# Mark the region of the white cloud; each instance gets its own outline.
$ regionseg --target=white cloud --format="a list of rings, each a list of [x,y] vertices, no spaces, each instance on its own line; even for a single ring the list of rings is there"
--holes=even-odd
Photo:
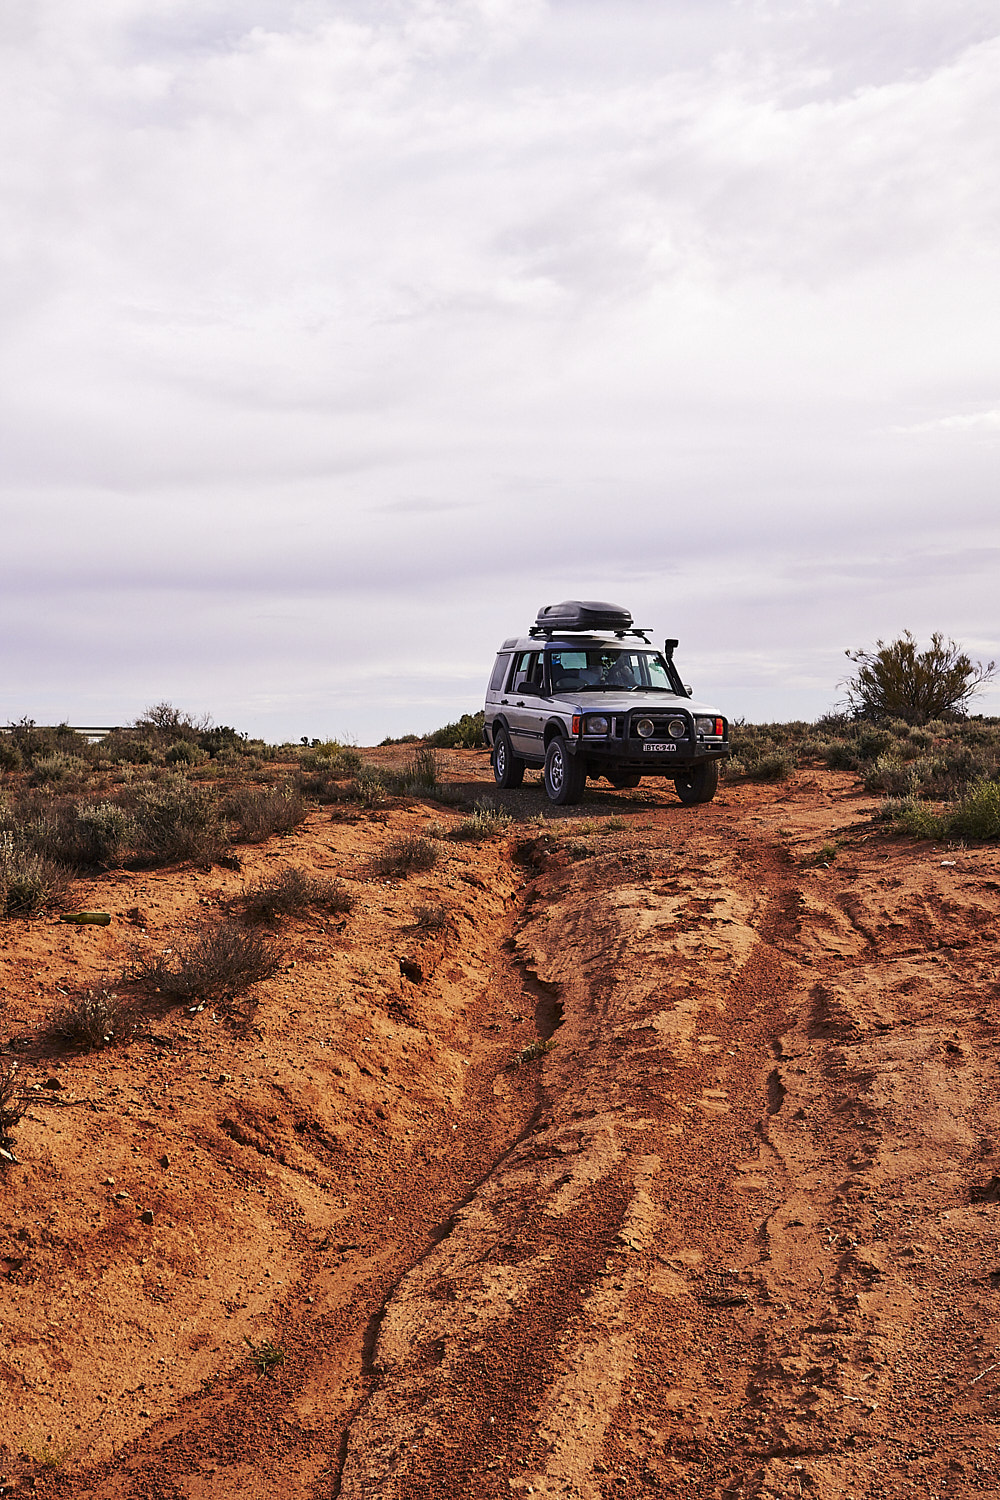
[[[231,722],[271,701],[276,715],[318,712],[310,678],[338,687],[332,640],[361,653],[392,705],[356,722],[358,734],[401,728],[420,654],[400,666],[397,636],[446,632],[435,680],[483,671],[496,642],[551,595],[617,592],[655,620],[682,607],[717,654],[733,639],[756,641],[748,666],[719,690],[748,692],[745,713],[774,716],[774,681],[802,639],[827,671],[843,646],[911,625],[995,638],[992,589],[969,561],[995,531],[991,447],[999,373],[993,328],[1000,23],[980,0],[939,5],[707,0],[671,6],[542,0],[248,0],[39,2],[6,9],[0,31],[0,125],[10,146],[0,165],[0,483],[5,522],[2,576],[16,666],[0,713],[72,713],[84,635],[55,648],[22,612],[86,611],[90,641],[107,640],[109,699],[192,697]],[[920,582],[873,583],[906,536]],[[817,711],[804,660],[780,711]],[[142,687],[142,665],[160,660],[179,686]],[[176,628],[150,636],[149,608]],[[456,643],[448,622],[471,611]],[[461,706],[443,690],[432,711]],[[147,645],[130,655],[119,631]]]

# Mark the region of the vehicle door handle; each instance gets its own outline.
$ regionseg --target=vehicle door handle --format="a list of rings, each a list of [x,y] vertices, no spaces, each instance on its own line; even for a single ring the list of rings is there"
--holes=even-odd
[[[509,706],[509,701],[505,697],[500,700],[502,706]]]
[[[523,707],[525,706],[524,700],[518,700],[514,706]]]

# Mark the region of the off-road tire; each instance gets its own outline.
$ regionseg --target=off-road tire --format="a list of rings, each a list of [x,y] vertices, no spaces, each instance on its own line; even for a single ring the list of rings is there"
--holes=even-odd
[[[712,801],[718,786],[719,776],[718,763],[714,761],[707,761],[676,776],[675,783],[678,795],[682,802],[689,805]]]
[[[492,758],[493,775],[497,784],[501,789],[511,789],[519,787],[523,782],[526,767],[525,762],[514,754],[509,735],[506,729],[502,727],[495,732]]]
[[[543,776],[545,791],[550,801],[558,805],[574,804],[581,799],[586,780],[586,767],[578,757],[571,754],[563,738],[556,736],[547,747]]]

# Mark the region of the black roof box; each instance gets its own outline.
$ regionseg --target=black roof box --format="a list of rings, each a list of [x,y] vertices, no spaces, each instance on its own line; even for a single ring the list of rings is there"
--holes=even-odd
[[[537,614],[533,633],[555,631],[582,632],[591,630],[632,631],[632,616],[630,611],[614,604],[598,601],[567,600],[560,603],[543,607]]]

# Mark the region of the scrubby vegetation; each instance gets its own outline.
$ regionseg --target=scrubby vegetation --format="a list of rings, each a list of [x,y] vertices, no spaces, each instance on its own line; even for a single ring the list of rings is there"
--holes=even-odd
[[[239,904],[245,919],[250,922],[273,925],[282,917],[299,915],[310,909],[323,911],[329,914],[345,914],[351,911],[354,901],[348,887],[340,880],[309,875],[299,867],[287,867],[250,886],[244,893]]]
[[[905,631],[902,636],[887,644],[879,639],[874,648],[845,652],[858,670],[844,682],[848,707],[854,718],[880,722],[895,719],[917,726],[936,720],[964,714],[972,697],[996,674],[996,662],[975,663],[955,641],[946,639],[940,631],[932,635],[930,647],[921,653],[911,632]]]
[[[227,1000],[242,994],[254,984],[272,976],[280,966],[283,956],[277,945],[265,935],[234,922],[224,922],[201,932],[188,946],[169,954],[135,952],[124,976],[128,982],[157,993],[166,1000],[178,1003]]]
[[[89,1050],[126,1042],[134,1036],[139,1023],[139,1011],[132,996],[119,994],[103,985],[57,1003],[50,1012],[44,1030],[46,1038],[52,1043]]]
[[[412,872],[430,869],[438,860],[438,849],[432,841],[418,835],[404,835],[390,840],[373,858],[371,863],[374,874],[384,877],[404,877]]]

